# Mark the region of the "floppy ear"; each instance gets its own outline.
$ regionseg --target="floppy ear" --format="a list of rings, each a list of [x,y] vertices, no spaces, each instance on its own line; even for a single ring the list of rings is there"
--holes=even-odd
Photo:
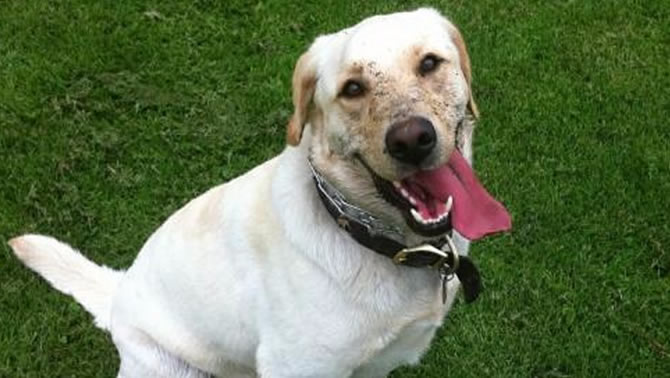
[[[472,93],[472,75],[471,71],[470,60],[465,43],[459,30],[452,24],[448,23],[448,28],[450,36],[458,51],[461,68],[468,85],[469,93],[469,98],[468,107],[474,118],[479,118],[479,112]]]
[[[298,60],[295,67],[292,80],[294,112],[288,124],[287,131],[287,143],[296,147],[300,142],[304,127],[307,121],[308,114],[316,83],[316,71],[312,55],[308,50]]]

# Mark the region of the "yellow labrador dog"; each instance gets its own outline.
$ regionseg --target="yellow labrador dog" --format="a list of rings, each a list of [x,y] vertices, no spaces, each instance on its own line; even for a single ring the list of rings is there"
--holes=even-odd
[[[130,269],[120,272],[91,262],[67,245],[47,236],[25,235],[9,241],[17,256],[59,290],[74,297],[94,316],[97,326],[110,332],[120,355],[119,377],[383,377],[400,365],[416,363],[427,348],[462,285],[467,302],[477,297],[480,276],[467,254],[469,240],[510,228],[510,219],[503,206],[488,194],[471,171],[473,126],[478,114],[471,90],[471,70],[465,44],[457,28],[433,9],[371,17],[341,32],[318,37],[297,62],[293,79],[294,113],[288,125],[288,146],[282,153],[245,174],[198,197],[171,216],[147,241]]]

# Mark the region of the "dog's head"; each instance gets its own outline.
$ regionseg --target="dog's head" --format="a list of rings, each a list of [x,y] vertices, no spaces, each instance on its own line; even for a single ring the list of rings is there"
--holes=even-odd
[[[288,144],[299,145],[306,124],[311,128],[307,141],[314,166],[353,203],[408,232],[424,236],[435,236],[447,232],[452,225],[467,236],[474,237],[490,228],[471,225],[482,221],[479,212],[486,212],[490,202],[483,202],[486,192],[476,181],[470,167],[472,130],[479,113],[472,94],[470,61],[465,44],[458,29],[434,9],[420,9],[416,11],[373,17],[340,32],[319,37],[297,62],[293,79],[293,98],[295,110],[288,127]],[[490,214],[483,222],[496,223],[503,221],[498,214]],[[453,206],[452,217],[447,216]]]

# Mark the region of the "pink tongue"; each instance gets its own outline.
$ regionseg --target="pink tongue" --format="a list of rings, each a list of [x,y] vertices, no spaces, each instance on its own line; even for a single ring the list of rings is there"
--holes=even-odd
[[[411,178],[434,197],[442,202],[446,202],[450,194],[453,198],[453,206],[451,211],[452,225],[459,233],[468,239],[475,240],[489,234],[505,231],[511,229],[511,218],[504,206],[492,197],[480,183],[470,166],[458,151],[454,151],[446,165],[429,171],[421,171]]]

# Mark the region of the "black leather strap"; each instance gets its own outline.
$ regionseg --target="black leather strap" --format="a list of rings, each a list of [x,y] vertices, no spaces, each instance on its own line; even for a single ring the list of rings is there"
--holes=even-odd
[[[317,184],[317,191],[325,207],[340,227],[349,234],[360,244],[376,252],[392,259],[400,252],[408,247],[390,238],[380,235],[375,235],[370,233],[367,226],[355,219],[348,216],[342,212],[330,201],[321,188]],[[399,264],[415,267],[435,266],[443,257],[432,253],[415,252],[410,255]],[[440,239],[428,242],[437,248],[441,248],[447,241],[443,239]]]

